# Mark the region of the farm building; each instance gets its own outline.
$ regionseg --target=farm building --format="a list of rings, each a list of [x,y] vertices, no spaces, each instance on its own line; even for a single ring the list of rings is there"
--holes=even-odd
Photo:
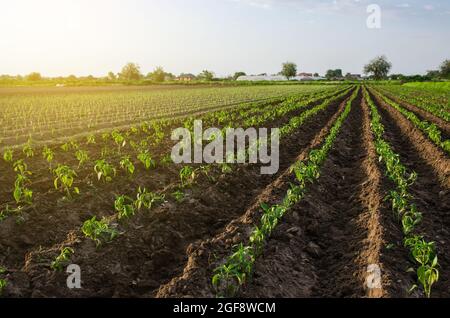
[[[249,75],[247,76],[241,76],[236,80],[241,81],[285,81],[288,79],[284,76],[280,75],[264,75],[266,76],[258,75]],[[321,77],[317,77],[309,76],[300,75],[300,73],[298,76],[291,78],[290,79],[290,80],[295,81],[311,81],[322,80],[325,79]]]
[[[345,75],[345,79],[348,80],[363,80],[363,76],[362,78],[361,74],[354,74],[348,73]]]
[[[241,81],[285,81],[288,79],[284,76],[280,75],[250,75],[246,76],[241,76],[236,80]]]
[[[191,81],[196,79],[196,76],[195,75],[188,73],[186,74],[182,73],[184,74],[180,74],[176,79],[176,80],[181,81]]]

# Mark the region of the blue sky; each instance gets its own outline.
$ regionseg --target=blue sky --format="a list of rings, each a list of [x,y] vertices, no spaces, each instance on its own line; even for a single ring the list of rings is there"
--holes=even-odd
[[[172,73],[188,72],[197,73],[207,68],[222,76],[243,70],[249,74],[278,72],[282,62],[289,60],[297,63],[300,71],[324,73],[328,68],[342,68],[344,72],[361,73],[364,64],[377,55],[385,54],[394,66],[392,72],[409,74],[422,73],[435,68],[445,59],[450,57],[450,0],[405,0],[399,1],[373,0],[175,0],[0,0],[0,74],[26,74],[36,70],[48,76],[67,75],[104,75],[109,71],[118,72],[127,61],[138,62],[145,73],[160,65]],[[372,3],[381,5],[381,29],[367,29],[367,5]]]

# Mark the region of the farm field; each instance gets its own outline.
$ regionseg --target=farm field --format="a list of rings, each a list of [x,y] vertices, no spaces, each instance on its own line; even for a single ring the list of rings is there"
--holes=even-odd
[[[36,142],[45,142],[62,136],[66,137],[98,131],[103,129],[123,127],[149,120],[156,119],[170,118],[235,106],[244,102],[257,101],[284,97],[298,93],[316,92],[324,88],[318,85],[276,85],[265,87],[258,86],[246,87],[194,87],[167,85],[161,86],[153,87],[108,87],[40,88],[0,88],[0,106],[2,110],[0,118],[0,146],[22,144],[30,139]]]
[[[222,87],[32,88],[0,89],[0,297],[373,297],[450,297],[450,151],[449,94],[439,89],[391,85],[337,84],[333,85],[286,85]],[[170,137],[173,130],[181,126],[192,131],[195,119],[202,119],[204,128],[280,128],[279,169],[275,175],[261,175],[261,164],[173,164],[170,154],[175,143]],[[67,289],[65,268],[70,264],[78,264],[82,271],[82,289]],[[379,285],[367,285],[368,279],[379,268],[381,275]]]

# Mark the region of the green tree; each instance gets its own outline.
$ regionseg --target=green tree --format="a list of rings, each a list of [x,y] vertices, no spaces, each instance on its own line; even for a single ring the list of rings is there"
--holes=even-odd
[[[297,72],[297,66],[295,63],[289,62],[285,62],[287,63],[283,63],[282,67],[282,71],[279,73],[284,76],[289,80],[291,78],[296,76]]]
[[[212,81],[214,77],[214,73],[210,71],[206,70],[204,70],[198,75],[198,79],[206,81]]]
[[[332,69],[328,70],[327,71],[325,77],[329,80],[333,78],[335,73],[334,74],[334,70],[330,70]]]
[[[159,66],[160,67],[155,68],[153,72],[148,74],[147,77],[151,79],[152,81],[160,83],[160,82],[164,82],[166,77],[166,74],[163,68]]]
[[[447,59],[441,64],[440,69],[440,75],[441,77],[446,79],[450,79],[450,60]]]
[[[121,72],[120,74],[120,78],[124,80],[130,81],[134,80],[138,80],[142,78],[142,75],[140,71],[140,67],[138,64],[132,63],[128,63],[123,67]]]
[[[336,78],[341,78],[343,77],[342,70],[343,69],[339,69],[331,70],[331,69],[327,71],[325,77],[329,80]]]
[[[38,81],[42,80],[42,78],[41,74],[37,72],[34,72],[27,75],[26,79],[29,81]]]
[[[391,80],[402,80],[406,77],[402,74],[391,74],[390,77]]]
[[[233,76],[233,80],[237,80],[238,78],[242,76],[246,76],[246,73],[244,72],[236,72]]]
[[[427,77],[431,79],[436,79],[440,77],[441,73],[440,71],[436,70],[431,70],[427,71],[426,77]]]
[[[175,79],[176,77],[173,73],[167,72],[165,72],[165,80],[167,81],[171,81]]]
[[[339,78],[343,77],[342,72],[342,71],[339,67],[338,69],[332,70],[328,70],[325,76],[328,79]]]
[[[109,72],[107,76],[107,79],[110,81],[114,81],[118,78],[116,76],[113,72]]]
[[[387,59],[385,56],[379,56],[368,63],[370,64],[365,65],[364,69],[364,73],[366,74],[370,74],[374,79],[379,80],[386,79],[389,72],[392,67],[392,65]]]

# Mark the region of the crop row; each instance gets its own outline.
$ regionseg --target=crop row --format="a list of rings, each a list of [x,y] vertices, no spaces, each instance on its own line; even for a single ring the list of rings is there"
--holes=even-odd
[[[107,218],[97,219],[95,216],[85,221],[81,228],[81,232],[84,236],[93,240],[98,245],[113,240],[119,233],[118,227],[120,222],[123,222],[133,216],[143,208],[149,210],[156,205],[160,204],[166,200],[170,196],[180,203],[184,197],[184,190],[194,184],[199,175],[203,174],[211,180],[216,180],[212,172],[211,166],[201,166],[196,168],[186,165],[179,172],[179,184],[159,192],[148,192],[144,187],[138,187],[134,196],[121,195],[117,195],[114,204],[114,214]],[[297,128],[309,118],[329,105],[334,101],[344,96],[349,91],[346,91],[332,98],[328,99],[323,103],[313,108],[315,110],[305,115],[303,113],[298,116],[302,120],[295,120],[295,126],[288,122],[282,129],[290,126],[289,132]],[[60,253],[54,261],[52,267],[55,269],[60,269],[63,263],[68,261],[74,250],[69,247],[62,247]],[[224,163],[218,171],[220,173],[229,173],[233,167]],[[330,141],[337,132],[337,124],[329,137]],[[260,145],[254,148],[249,144],[246,154],[249,155],[250,149],[257,150]],[[324,146],[323,151],[328,151],[328,146]]]
[[[0,134],[6,138],[18,138],[23,135],[51,133],[55,136],[59,136],[70,127],[74,130],[93,130],[103,126],[116,127],[120,124],[132,123],[153,118],[172,117],[190,112],[195,112],[247,102],[275,98],[282,98],[295,94],[323,91],[325,86],[311,86],[276,86],[268,88],[254,87],[179,89],[155,91],[114,91],[84,94],[65,92],[58,94],[10,95],[0,96]]]
[[[241,244],[235,247],[235,251],[226,260],[224,264],[215,269],[212,279],[212,283],[219,296],[234,296],[247,281],[251,277],[257,257],[261,255],[265,244],[284,215],[296,204],[302,199],[307,189],[308,184],[315,182],[320,176],[320,169],[326,159],[329,152],[340,130],[343,123],[351,110],[352,104],[357,95],[359,90],[355,90],[346,104],[344,110],[339,116],[333,125],[323,144],[319,149],[315,149],[310,152],[306,160],[298,162],[293,165],[292,170],[296,178],[296,184],[292,184],[286,195],[280,204],[269,206],[266,204],[262,204],[262,215],[259,226],[255,226],[249,238],[247,245]],[[303,119],[293,119],[291,123],[302,123]],[[281,130],[287,132],[289,129]]]
[[[438,259],[435,247],[435,243],[426,241],[422,235],[417,234],[417,227],[422,221],[423,215],[418,209],[416,205],[412,202],[414,198],[409,192],[408,188],[415,182],[418,177],[417,173],[411,172],[401,163],[400,156],[392,150],[391,146],[384,138],[384,127],[377,109],[366,90],[364,90],[365,98],[370,108],[371,118],[371,127],[375,138],[375,148],[380,160],[384,165],[387,177],[395,184],[395,189],[391,190],[386,199],[390,201],[395,219],[401,223],[402,229],[404,236],[404,246],[409,249],[412,257],[418,265],[416,272],[418,280],[423,289],[426,296],[430,298],[431,292],[431,287],[439,279],[438,263]],[[411,289],[418,288],[415,284]]]
[[[433,123],[429,123],[428,121],[422,120],[415,114],[411,111],[407,110],[394,101],[385,96],[381,94],[377,94],[383,101],[397,110],[409,120],[418,128],[427,135],[429,139],[439,147],[449,154],[450,154],[450,140],[443,140],[442,133],[438,127]]]
[[[390,96],[395,96],[404,101],[410,103],[443,119],[450,122],[450,96],[448,95],[439,94],[434,92],[425,93],[425,92],[420,93],[417,89],[413,89],[402,86],[396,85],[388,85],[386,86],[376,88]]]
[[[134,196],[116,195],[114,202],[114,214],[106,218],[98,219],[94,216],[84,222],[80,229],[82,235],[93,240],[98,244],[114,239],[119,233],[118,226],[139,211],[144,209],[148,210],[166,200],[169,195],[178,202],[182,202],[184,198],[184,189],[193,184],[200,173],[210,179],[214,179],[214,168],[210,166],[203,166],[196,168],[185,166],[179,170],[179,184],[172,187],[167,187],[163,191],[155,192],[149,191],[143,187],[138,187]],[[78,168],[74,169],[66,165],[57,164],[52,166],[56,152],[46,145],[42,150],[42,156],[48,163],[52,171],[54,187],[64,192],[67,200],[71,200],[73,195],[78,194],[81,190],[74,186],[77,176],[77,169],[84,168],[90,159],[86,151],[81,149],[77,142],[73,141],[64,144],[54,150],[63,150],[64,153],[73,150],[78,161]],[[349,89],[339,91],[323,92],[310,98],[304,98],[296,97],[290,98],[276,107],[286,110],[275,112],[268,107],[262,114],[268,121],[319,100],[326,100],[321,104],[314,107],[315,111],[309,112],[307,116],[310,117],[335,100],[345,95]],[[17,174],[17,179],[15,184],[14,197],[19,204],[15,210],[7,205],[2,212],[3,216],[20,212],[23,204],[30,204],[33,198],[33,192],[28,188],[31,183],[29,179],[31,174],[24,159],[19,159],[12,164],[14,170]],[[117,172],[117,168],[105,159],[94,161],[94,168],[96,177],[105,182],[112,181]],[[128,138],[137,132],[133,129],[123,133],[113,131],[106,139],[106,134],[102,136],[102,140],[111,140],[116,147],[117,154],[123,154],[125,144],[132,143]],[[63,246],[58,254],[50,265],[53,270],[60,270],[67,262],[75,252],[74,248],[69,246]],[[135,168],[134,164],[128,155],[124,155],[120,161],[120,168],[132,177]],[[156,164],[164,164],[163,160],[157,161],[144,153],[139,159],[146,168],[154,168]],[[25,157],[33,157],[36,150],[29,145],[25,145],[22,150]],[[218,173],[222,174],[230,172],[232,167],[226,164],[219,165]],[[259,112],[240,109],[241,115],[246,114],[251,115]],[[87,144],[96,142],[94,136],[88,136]],[[152,137],[156,136],[161,127],[157,126]],[[233,123],[220,121],[226,126]],[[219,118],[213,116],[210,120],[214,121]],[[263,115],[270,111],[271,116]],[[160,136],[159,142],[164,138]],[[148,127],[144,126],[146,132]]]
[[[204,121],[221,124],[223,120],[228,120],[232,119],[234,121],[240,118],[258,114],[266,111],[268,107],[272,107],[282,102],[287,99],[298,102],[318,98],[327,94],[333,94],[336,90],[335,86],[324,90],[293,94],[288,97],[280,97],[268,98],[261,101],[255,101],[239,103],[233,106],[228,110],[221,109],[217,110],[210,108],[202,117]],[[115,128],[103,129],[102,133],[92,134],[86,135],[86,143],[91,144],[95,139],[95,135],[102,135],[102,137],[113,131],[123,131],[127,136],[134,135],[141,132],[147,134],[152,125],[163,128],[165,126],[178,124],[179,125],[183,123],[184,118],[190,118],[194,121],[194,116],[190,116],[188,112],[186,115],[179,118],[175,117],[171,119],[150,119],[155,116],[146,117],[147,120],[135,119],[131,125],[127,122],[126,128],[120,128],[114,125]],[[61,138],[64,131],[52,129],[51,138]],[[35,143],[29,134],[20,137],[26,137],[24,145],[30,145]],[[65,128],[69,135],[73,135],[73,129],[69,125]],[[81,138],[63,138],[70,143],[75,141]],[[12,149],[24,146],[16,144],[15,146],[4,147],[6,149]],[[109,123],[106,127],[112,127]]]
[[[157,163],[148,150],[148,139],[144,139],[138,142],[134,142],[128,139],[135,131],[132,129],[124,134],[114,131],[110,134],[103,134],[101,138],[105,141],[111,139],[116,149],[115,153],[106,147],[102,147],[102,151],[101,158],[93,161],[93,169],[98,180],[109,182],[116,176],[118,170],[112,163],[114,157],[118,157],[120,169],[131,176],[134,174],[136,164],[141,164],[148,170],[155,167]],[[77,169],[71,167],[64,163],[57,163],[53,169],[55,157],[55,151],[46,146],[42,149],[42,156],[48,162],[49,168],[54,178],[54,184],[56,189],[61,189],[67,194],[67,198],[71,198],[71,189],[77,176],[77,170],[85,167],[91,159],[87,151],[82,149],[77,142],[73,141],[62,145],[59,148],[65,152],[73,151],[78,165]],[[26,203],[30,205],[33,193],[28,187],[31,182],[29,178],[32,174],[28,169],[25,159],[19,159],[13,162],[13,149],[6,149],[3,156],[5,161],[11,162],[14,170],[17,174],[14,190],[14,198],[20,209],[20,203]],[[277,107],[275,113],[271,107],[266,109],[259,117],[252,117],[262,123],[268,120],[272,120],[318,99],[327,98],[329,94],[325,93],[314,97],[317,99],[306,99],[306,103],[298,103],[299,98],[289,99],[287,103],[283,103]],[[150,135],[153,139],[153,145],[156,146],[163,141],[164,134],[159,126],[154,123],[153,127],[155,131],[154,135]],[[28,142],[23,146],[22,151],[27,158],[34,157],[34,150]],[[132,151],[136,157],[137,161],[131,158],[130,154],[123,154],[123,148],[129,143]],[[160,159],[160,165],[168,165],[171,161],[169,156],[165,156]],[[18,211],[7,206],[2,215],[9,214],[14,211]],[[87,144],[96,142],[94,136],[88,136]],[[184,123],[185,126],[189,126],[193,119],[187,118]],[[225,127],[232,124],[232,118],[228,118]],[[80,189],[74,186],[73,192],[79,195]]]

